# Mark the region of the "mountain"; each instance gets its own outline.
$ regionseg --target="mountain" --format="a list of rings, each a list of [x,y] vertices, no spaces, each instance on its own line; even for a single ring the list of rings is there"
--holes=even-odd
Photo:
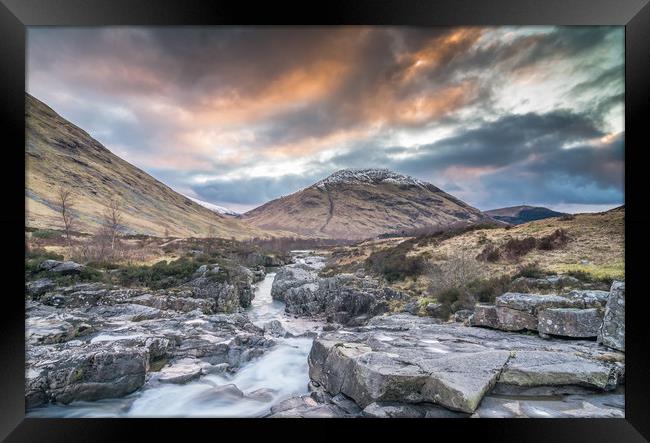
[[[99,227],[106,203],[116,196],[123,206],[123,231],[127,233],[138,233],[161,236],[166,232],[174,236],[205,236],[209,234],[227,238],[234,237],[240,239],[256,236],[269,236],[266,232],[237,219],[219,214],[176,192],[151,176],[112,153],[84,131],[63,118],[43,103],[26,93],[26,144],[25,148],[26,168],[26,226],[38,228],[62,228],[57,194],[61,185],[70,187],[75,201],[73,213],[78,217],[78,224],[72,230],[84,232],[93,232]]]
[[[355,240],[373,237],[381,234],[434,225],[444,227],[461,221],[477,222],[487,218],[481,212],[429,183],[385,169],[343,169],[308,187],[288,196],[273,200],[244,214],[243,219],[263,229],[281,229],[303,235]]]
[[[204,207],[212,211],[217,213],[226,215],[235,216],[239,215],[239,213],[227,208],[207,202],[191,197],[187,196],[186,197]]]
[[[516,225],[526,223],[532,221],[555,217],[565,216],[570,214],[554,211],[548,208],[521,205],[511,207],[495,209],[484,211],[484,213],[497,220]]]

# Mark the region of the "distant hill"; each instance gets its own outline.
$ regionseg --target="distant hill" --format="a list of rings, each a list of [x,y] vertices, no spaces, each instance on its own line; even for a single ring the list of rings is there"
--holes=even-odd
[[[486,216],[476,209],[429,183],[385,169],[344,169],[298,192],[269,202],[242,215],[242,219],[264,229],[281,229],[303,235],[352,240],[370,238],[381,234],[435,225],[443,228],[461,221],[474,222],[485,220]]]
[[[554,217],[566,216],[570,214],[554,211],[544,207],[538,207],[523,205],[496,209],[484,211],[484,213],[497,220],[516,225],[538,220]]]
[[[112,153],[83,130],[63,118],[43,103],[26,93],[26,144],[25,148],[26,166],[26,226],[38,228],[62,228],[57,193],[61,185],[70,186],[75,202],[74,213],[79,219],[74,231],[93,232],[100,226],[102,214],[108,201],[113,198],[119,199],[123,206],[123,232],[128,233],[137,233],[162,236],[166,232],[174,236],[205,236],[209,234],[227,238],[234,237],[239,239],[268,236],[267,232],[232,217],[225,216],[207,208],[176,192],[151,176]]]

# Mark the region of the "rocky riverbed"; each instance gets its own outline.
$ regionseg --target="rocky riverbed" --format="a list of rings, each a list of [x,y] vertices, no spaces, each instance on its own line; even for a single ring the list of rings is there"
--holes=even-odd
[[[294,263],[267,274],[241,269],[236,283],[222,280],[213,266],[199,267],[192,281],[172,290],[151,291],[87,284],[61,288],[46,280],[27,283],[26,320],[27,324],[26,397],[29,416],[215,416],[286,417],[624,417],[624,283],[616,282],[609,291],[577,291],[564,295],[505,294],[492,306],[483,305],[451,322],[392,311],[393,303],[406,301],[408,297],[363,274],[342,274],[327,278],[317,276],[325,261],[309,251],[294,251]],[[69,270],[75,266],[48,263]]]

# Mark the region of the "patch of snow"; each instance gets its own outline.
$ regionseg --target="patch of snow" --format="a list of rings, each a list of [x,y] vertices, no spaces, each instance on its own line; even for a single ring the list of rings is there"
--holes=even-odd
[[[204,207],[212,211],[220,214],[231,215],[235,216],[240,214],[230,209],[217,205],[197,199],[192,197],[186,196],[187,198]]]

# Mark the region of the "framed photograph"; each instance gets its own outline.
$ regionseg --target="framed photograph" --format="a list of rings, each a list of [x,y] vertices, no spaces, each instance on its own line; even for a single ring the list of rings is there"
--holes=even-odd
[[[7,161],[4,186],[7,203],[2,219],[7,254],[2,343],[0,436],[8,441],[110,441],[142,435],[157,438],[198,430],[213,436],[278,432],[308,439],[315,431],[367,438],[368,431],[395,436],[434,432],[438,438],[476,437],[496,441],[648,441],[650,405],[643,282],[648,219],[645,213],[647,140],[641,115],[648,109],[650,10],[647,0],[605,1],[335,1],[302,9],[283,4],[253,5],[229,2],[3,0],[0,6],[3,104]]]

